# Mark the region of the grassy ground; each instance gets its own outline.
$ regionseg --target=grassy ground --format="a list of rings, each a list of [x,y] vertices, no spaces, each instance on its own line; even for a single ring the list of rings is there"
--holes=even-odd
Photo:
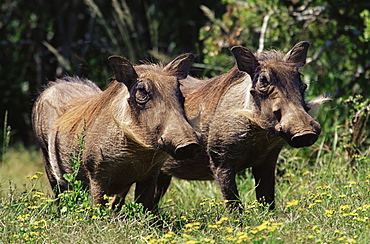
[[[218,187],[212,182],[192,182],[175,180],[160,207],[162,217],[158,218],[149,214],[143,214],[139,205],[130,203],[118,214],[113,214],[104,207],[92,208],[88,205],[76,205],[71,209],[66,202],[61,208],[57,208],[49,189],[46,177],[43,172],[40,154],[33,150],[13,149],[8,152],[9,159],[1,164],[0,230],[0,243],[121,243],[298,243],[367,243],[370,238],[370,178],[369,163],[362,159],[356,172],[350,170],[344,157],[337,156],[329,164],[331,153],[323,153],[319,160],[300,158],[300,149],[285,149],[279,163],[279,178],[277,184],[277,210],[269,212],[254,201],[253,183],[249,172],[239,178],[238,182],[245,205],[245,212],[241,214],[230,214],[224,208]],[[133,201],[131,195],[127,202]]]
[[[368,243],[370,239],[370,170],[369,149],[355,157],[351,164],[345,150],[349,146],[344,127],[333,125],[332,134],[325,133],[313,147],[300,149],[285,148],[279,157],[276,187],[276,211],[269,211],[255,202],[254,184],[249,171],[239,176],[238,183],[245,209],[242,214],[231,214],[224,207],[219,189],[214,182],[194,182],[174,180],[160,205],[160,216],[143,213],[140,205],[134,204],[132,194],[128,197],[126,206],[118,213],[113,213],[104,206],[92,207],[90,199],[80,191],[68,192],[60,196],[59,208],[52,195],[43,169],[43,165],[40,153],[36,149],[10,148],[0,166],[0,243],[190,243]]]
[[[29,190],[30,184],[32,185],[36,183],[37,188],[47,192],[51,192],[48,181],[46,176],[42,177],[38,180],[34,181],[30,179],[36,172],[40,172],[44,173],[44,168],[41,153],[36,149],[26,149],[20,146],[8,149],[3,163],[0,162],[0,183],[1,187],[0,191],[3,192],[10,188],[15,188],[19,191],[25,191]]]

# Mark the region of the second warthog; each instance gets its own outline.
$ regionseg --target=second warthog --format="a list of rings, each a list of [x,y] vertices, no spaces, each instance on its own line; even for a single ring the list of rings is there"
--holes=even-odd
[[[255,54],[243,47],[233,47],[232,51],[238,64],[227,73],[208,80],[200,80],[190,77],[182,81],[183,89],[186,98],[185,105],[186,114],[192,124],[204,137],[206,150],[193,159],[185,160],[170,159],[164,165],[160,174],[156,194],[156,204],[165,192],[170,182],[172,176],[189,180],[216,180],[228,205],[233,208],[241,206],[239,195],[235,180],[236,173],[250,167],[255,180],[257,199],[269,205],[272,210],[274,208],[275,182],[275,166],[279,153],[286,142],[293,147],[311,146],[317,139],[321,130],[320,126],[308,113],[309,107],[304,99],[304,93],[307,85],[302,82],[299,68],[305,64],[309,43],[301,42],[295,45],[286,55],[276,51],[263,52]]]

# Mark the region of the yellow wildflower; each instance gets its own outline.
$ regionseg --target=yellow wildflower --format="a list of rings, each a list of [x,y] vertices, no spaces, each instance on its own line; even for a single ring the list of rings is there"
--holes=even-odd
[[[316,204],[317,203],[313,203],[308,206],[309,209],[315,206]]]
[[[174,234],[174,232],[170,231],[168,232],[163,236],[166,238],[171,238]]]
[[[47,225],[47,223],[45,219],[42,219],[38,221],[35,221],[32,225],[38,228],[45,228]]]
[[[352,238],[348,239],[346,243],[356,243],[356,240]]]
[[[182,237],[183,237],[187,239],[193,238],[192,237],[192,236],[184,233],[183,232]]]
[[[243,243],[249,239],[250,239],[248,233],[242,232],[240,233],[238,233],[238,238],[237,243]]]
[[[272,232],[278,229],[283,226],[283,223],[272,223],[268,228],[268,232]]]
[[[234,230],[230,227],[224,227],[224,230],[225,228],[228,233],[232,233],[233,231]]]
[[[370,208],[370,204],[367,204],[363,205],[363,206],[359,208],[359,210],[364,212],[365,211]]]
[[[357,215],[359,214],[354,211],[353,211],[349,213],[343,213],[342,215],[343,217],[352,216],[359,216]]]
[[[200,224],[200,222],[195,222],[193,223],[189,223],[185,225],[185,228],[199,228]]]
[[[355,217],[352,219],[362,222],[366,222],[368,219],[369,218],[365,216],[364,218]]]
[[[264,222],[260,225],[255,227],[255,228],[257,231],[261,231],[267,228],[267,225],[270,223],[267,221],[262,221]]]
[[[233,242],[237,241],[237,238],[233,236],[229,235],[227,235],[223,238],[228,241],[233,241]]]
[[[292,206],[298,205],[299,203],[299,201],[297,200],[293,200],[289,202],[288,202],[286,206],[288,208]]]
[[[157,241],[155,242],[153,240],[155,239],[153,239],[151,242],[152,242],[153,241],[154,244],[155,243],[158,242],[156,243],[164,243],[168,242],[168,239],[162,238],[160,238],[155,240]]]
[[[336,239],[336,240],[340,242],[341,241],[345,240],[347,237],[345,236],[343,236]]]
[[[319,227],[315,225],[316,226],[314,226],[310,229],[315,230]]]
[[[339,207],[341,211],[342,210],[346,210],[350,209],[350,205],[343,205]]]
[[[215,240],[208,238],[204,238],[200,241],[203,243],[215,243]]]
[[[202,242],[199,241],[189,241],[185,242],[185,244],[198,244]]]
[[[328,217],[332,217],[333,213],[334,215],[334,210],[325,210],[326,216]]]
[[[228,218],[227,217],[222,217],[218,222],[217,220],[216,224],[221,225],[223,222],[228,220]]]
[[[28,206],[28,209],[36,209],[40,206],[33,205],[35,206]]]

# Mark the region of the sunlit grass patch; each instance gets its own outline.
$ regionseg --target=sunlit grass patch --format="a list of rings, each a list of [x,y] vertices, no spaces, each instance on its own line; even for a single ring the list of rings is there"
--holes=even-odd
[[[32,186],[34,181],[42,180],[45,175],[35,172],[28,175],[27,180],[31,181],[26,191],[22,192],[1,188],[0,215],[3,216],[0,221],[0,239],[6,242],[53,242],[53,240],[81,242],[91,241],[108,242],[124,240],[128,242],[134,241],[140,243],[362,243],[369,238],[370,218],[370,200],[368,174],[357,175],[334,181],[324,179],[324,171],[311,168],[310,171],[320,179],[313,185],[309,183],[309,189],[298,187],[288,195],[279,200],[276,211],[269,211],[254,199],[248,197],[244,203],[244,211],[240,213],[231,213],[227,210],[221,197],[216,194],[217,185],[192,183],[196,193],[183,196],[176,190],[180,181],[173,185],[160,206],[160,216],[143,213],[141,205],[128,202],[119,213],[110,212],[106,206],[93,206],[89,204],[84,207],[76,206],[74,210],[62,211],[63,207],[57,205],[53,196]],[[304,180],[305,175],[297,176],[288,183],[284,181],[279,181],[276,189],[290,189],[290,184],[295,184]],[[202,199],[200,194],[210,189],[211,195],[204,194]],[[214,194],[218,196],[216,198],[208,197]]]
[[[44,167],[41,154],[37,149],[27,149],[22,146],[8,148],[6,153],[4,156],[4,161],[0,163],[0,186],[2,186],[1,190],[11,188],[18,191],[23,191],[27,189],[29,184],[33,184],[37,188],[47,192],[51,192],[50,190],[49,183],[46,177],[40,177],[40,180],[30,182],[30,178],[35,178],[40,176],[39,172],[40,173],[44,174]]]

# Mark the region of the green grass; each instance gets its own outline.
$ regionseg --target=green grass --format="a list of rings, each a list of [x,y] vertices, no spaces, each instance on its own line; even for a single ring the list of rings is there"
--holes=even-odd
[[[249,172],[237,179],[245,207],[245,212],[241,214],[231,214],[224,208],[218,187],[212,182],[194,182],[174,180],[160,207],[161,217],[142,213],[139,205],[129,203],[120,213],[113,213],[105,207],[76,206],[73,210],[65,211],[57,206],[50,192],[46,177],[42,172],[41,156],[34,150],[27,151],[22,149],[10,149],[7,155],[13,157],[2,163],[0,209],[0,243],[103,243],[261,243],[367,243],[370,237],[370,177],[369,162],[362,161],[356,172],[349,170],[344,157],[337,156],[330,164],[324,162],[332,157],[330,152],[325,153],[320,161],[299,157],[301,150],[293,149],[284,149],[279,165],[280,173],[277,183],[277,209],[271,213],[254,201],[253,182]],[[6,183],[9,179],[14,182],[10,185]],[[127,202],[133,202],[131,194]],[[31,172],[26,170],[36,170]]]
[[[25,149],[21,147],[9,148],[1,165],[0,180],[0,243],[190,243],[367,243],[370,238],[370,170],[369,150],[365,148],[364,153],[357,155],[353,161],[347,157],[348,139],[347,126],[333,125],[330,131],[324,134],[314,146],[302,149],[284,148],[278,162],[276,189],[276,211],[269,211],[255,201],[254,183],[249,170],[238,176],[237,182],[245,208],[244,212],[240,214],[230,213],[225,209],[220,191],[215,182],[209,182],[173,180],[169,190],[160,204],[160,217],[147,213],[143,213],[141,205],[134,204],[132,191],[128,196],[126,206],[119,212],[113,212],[106,206],[92,207],[91,200],[77,191],[66,192],[59,197],[59,206],[55,201],[43,169],[43,165],[40,153],[35,149]]]
[[[18,147],[9,148],[7,152],[4,156],[4,161],[0,163],[0,191],[3,192],[10,188],[16,188],[17,191],[25,191],[29,190],[32,186],[47,192],[50,193],[51,191],[48,180],[46,176],[40,177],[40,179],[30,179],[35,175],[35,172],[40,172],[44,173],[44,168],[41,153],[36,149],[26,149],[21,146],[16,146]]]

